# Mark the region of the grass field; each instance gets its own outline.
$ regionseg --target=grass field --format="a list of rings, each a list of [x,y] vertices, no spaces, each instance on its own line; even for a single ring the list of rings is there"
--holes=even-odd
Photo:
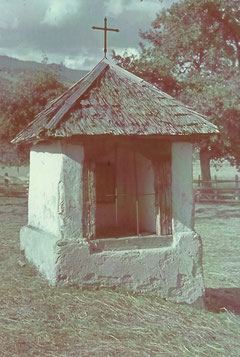
[[[31,356],[45,357],[96,356],[114,356],[139,357],[146,356],[209,357],[240,356],[240,350],[240,219],[239,206],[228,206],[200,205],[196,206],[196,229],[202,236],[204,247],[204,257],[203,261],[206,290],[205,302],[208,310],[199,310],[189,306],[173,304],[160,299],[146,296],[137,296],[109,291],[82,291],[74,286],[66,288],[50,288],[30,265],[24,263],[24,259],[19,250],[19,228],[26,223],[27,206],[25,198],[6,198],[0,197],[0,263],[1,269],[0,292],[0,355],[4,357]]]

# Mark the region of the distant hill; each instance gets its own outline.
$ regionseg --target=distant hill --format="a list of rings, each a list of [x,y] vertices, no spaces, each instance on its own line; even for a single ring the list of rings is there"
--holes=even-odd
[[[8,81],[13,82],[20,80],[23,75],[29,73],[39,70],[48,70],[54,73],[56,73],[60,81],[64,82],[68,87],[80,79],[89,72],[85,70],[77,70],[68,68],[63,65],[54,63],[48,64],[40,63],[33,61],[24,61],[14,58],[6,56],[0,55],[0,75],[1,83],[7,85]]]
[[[15,83],[22,82],[20,81],[29,76],[31,76],[34,72],[43,70],[49,71],[56,74],[58,79],[66,85],[64,86],[70,86],[80,79],[89,72],[85,70],[76,70],[68,68],[62,65],[56,64],[48,64],[40,63],[32,61],[24,61],[16,59],[11,57],[5,56],[0,56],[0,97],[4,98],[4,97]],[[2,139],[0,139],[0,165],[19,166],[17,165],[28,164],[29,160],[28,156],[28,148],[22,148],[21,150],[15,145],[10,144],[9,142]]]

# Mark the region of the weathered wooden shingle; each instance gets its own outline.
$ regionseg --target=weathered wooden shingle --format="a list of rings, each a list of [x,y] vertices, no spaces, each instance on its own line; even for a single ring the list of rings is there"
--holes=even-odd
[[[137,135],[141,136],[158,135],[189,136],[195,134],[207,134],[218,133],[218,129],[204,117],[142,79],[119,67],[106,60],[102,60],[93,70],[58,98],[50,103],[12,142],[27,142],[38,139],[42,140],[52,137],[69,137],[77,135]]]

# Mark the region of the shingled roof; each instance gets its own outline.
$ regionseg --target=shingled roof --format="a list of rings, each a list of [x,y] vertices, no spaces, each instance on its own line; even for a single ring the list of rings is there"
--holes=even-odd
[[[196,134],[209,134],[218,133],[218,129],[204,117],[147,82],[114,64],[104,59],[90,72],[58,98],[53,101],[41,112],[35,118],[16,138],[12,140],[13,143],[28,142],[50,138],[58,138],[75,136],[110,135],[118,136],[122,135],[147,136],[190,136]]]

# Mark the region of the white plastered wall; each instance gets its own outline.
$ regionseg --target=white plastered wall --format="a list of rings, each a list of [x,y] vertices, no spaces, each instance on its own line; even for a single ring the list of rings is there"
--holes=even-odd
[[[51,144],[41,144],[37,145],[31,149],[30,158],[30,175],[29,196],[28,225],[38,228],[55,235],[65,235],[66,240],[67,238],[81,236],[82,232],[82,170],[84,154],[82,145],[62,144],[58,141]]]
[[[63,144],[56,140],[54,143],[40,144],[33,146],[30,153],[30,180],[28,204],[28,226],[22,228],[20,234],[21,249],[25,251],[25,254],[29,261],[35,264],[42,273],[53,283],[56,279],[56,264],[59,249],[57,246],[57,241],[74,241],[82,238],[82,170],[84,155],[83,147],[79,145]]]
[[[192,170],[192,143],[180,142],[178,143],[173,143],[172,146],[172,213],[173,233],[193,231],[194,225],[193,215],[194,209],[193,192],[192,181],[193,177]]]
[[[41,229],[54,235],[58,235],[60,230],[60,225],[58,211],[58,197],[59,183],[61,182],[61,178],[63,161],[62,148],[60,142],[54,142],[56,143],[46,145],[42,144],[37,145],[32,148],[30,154],[30,177],[28,203],[28,225]]]
[[[82,220],[83,208],[83,171],[84,153],[84,149],[82,145],[72,145],[74,144],[62,144],[62,161],[63,159],[61,178],[58,188],[58,211],[61,234],[64,240],[77,240],[82,238],[83,234]]]

